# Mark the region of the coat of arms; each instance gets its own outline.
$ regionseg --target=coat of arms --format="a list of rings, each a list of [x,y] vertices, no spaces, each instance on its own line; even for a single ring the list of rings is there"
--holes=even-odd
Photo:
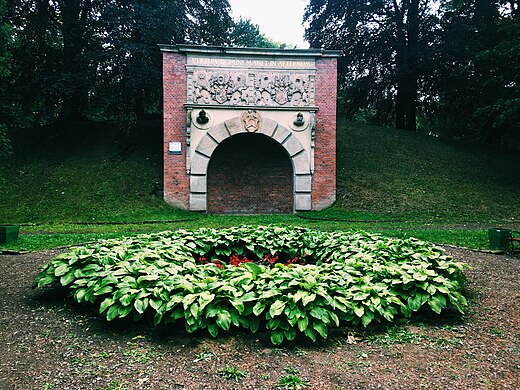
[[[273,86],[272,84],[273,94],[273,100],[279,104],[282,105],[286,104],[289,100],[289,99],[292,94],[290,89],[291,87],[291,83],[289,79],[289,76],[285,75],[286,76],[275,76]]]
[[[242,116],[242,122],[244,126],[245,129],[249,132],[256,132],[258,131],[260,127],[261,119],[260,115],[257,111],[253,110],[249,110],[245,112],[244,112]]]

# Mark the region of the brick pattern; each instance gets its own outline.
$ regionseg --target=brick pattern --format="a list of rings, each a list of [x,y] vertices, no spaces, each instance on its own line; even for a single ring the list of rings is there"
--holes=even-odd
[[[208,170],[208,212],[225,213],[292,213],[294,209],[293,202],[293,172],[291,160],[283,148],[273,140],[265,136],[256,134],[238,134],[222,142],[212,156]]]
[[[253,213],[270,212],[294,212],[294,201],[292,163],[283,149],[267,145],[265,150],[257,145],[248,149],[247,143],[237,146],[234,142],[235,151],[227,156],[223,153],[212,157],[210,164],[212,171],[208,176],[208,211],[217,212],[249,212]],[[164,134],[164,198],[167,203],[180,208],[189,209],[190,185],[189,176],[186,172],[186,111],[184,107],[187,95],[186,54],[163,51]],[[316,60],[317,73],[316,80],[315,102],[318,109],[314,156],[314,174],[312,178],[312,209],[318,210],[331,205],[335,201],[336,191],[336,104],[337,82],[337,58],[321,58]],[[179,155],[168,155],[168,141],[181,141],[183,152]],[[247,151],[237,154],[242,149]],[[250,163],[255,159],[256,163]],[[270,142],[275,142],[266,138]]]
[[[176,207],[187,209],[189,201],[189,178],[186,172],[186,143],[185,139],[186,131],[186,111],[183,106],[186,100],[187,89],[186,62],[186,55],[177,53],[167,52],[163,52],[163,97],[164,104],[163,108],[164,132],[164,198],[166,202]],[[182,154],[178,155],[168,154],[168,141],[178,141],[182,142]]]
[[[325,58],[316,60],[317,73],[316,76],[316,106],[318,106],[314,158],[314,164],[315,168],[312,185],[312,208],[318,210],[329,206],[335,201],[336,193],[336,106],[337,84],[337,62],[336,58]]]

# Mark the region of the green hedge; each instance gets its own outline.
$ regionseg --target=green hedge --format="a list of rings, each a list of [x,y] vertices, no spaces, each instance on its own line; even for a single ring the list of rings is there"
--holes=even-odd
[[[260,328],[269,330],[272,343],[278,344],[302,334],[314,341],[320,337],[326,338],[330,328],[348,324],[368,326],[372,322],[393,322],[399,317],[409,317],[423,307],[438,314],[446,307],[451,306],[462,313],[467,302],[461,293],[465,279],[462,272],[464,265],[445,255],[442,249],[415,239],[393,239],[358,231],[325,232],[295,227],[257,226],[242,226],[233,228],[171,231],[122,239],[102,240],[93,244],[74,248],[56,257],[45,266],[37,278],[39,287],[60,284],[69,288],[76,302],[89,302],[99,307],[99,312],[109,320],[126,317],[140,320],[143,316],[152,317],[155,324],[183,323],[188,332],[206,329],[212,336],[235,327],[255,332]],[[261,258],[268,254],[304,258],[313,264],[301,265],[275,264],[272,268],[262,264],[244,263],[237,267],[228,263],[232,254]],[[223,265],[198,265],[196,260],[200,255],[219,260]]]

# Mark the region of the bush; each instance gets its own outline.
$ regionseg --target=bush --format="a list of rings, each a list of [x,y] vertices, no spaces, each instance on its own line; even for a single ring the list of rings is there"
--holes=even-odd
[[[326,338],[330,328],[348,324],[368,326],[372,322],[393,322],[399,317],[409,317],[423,307],[438,314],[449,305],[462,313],[467,301],[461,294],[465,278],[462,272],[464,266],[445,255],[442,249],[415,239],[392,239],[357,231],[325,232],[295,227],[243,226],[225,229],[180,230],[120,239],[105,240],[73,249],[56,257],[45,266],[37,278],[39,286],[58,284],[69,287],[75,301],[98,305],[100,314],[104,314],[109,321],[116,318],[131,317],[137,321],[149,315],[155,325],[182,322],[188,332],[206,329],[213,336],[232,327],[248,329],[254,333],[260,328],[269,330],[271,341],[278,344],[302,334],[315,342],[319,337]],[[233,255],[254,258],[260,262],[267,256],[306,259],[306,264],[279,264],[267,265],[253,262],[229,263]],[[196,264],[199,257],[208,259],[208,264]]]

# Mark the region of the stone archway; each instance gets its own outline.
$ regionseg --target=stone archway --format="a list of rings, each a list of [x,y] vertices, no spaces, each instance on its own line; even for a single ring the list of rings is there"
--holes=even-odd
[[[292,194],[293,198],[291,210],[286,209],[282,212],[291,212],[301,210],[310,210],[312,205],[311,198],[311,168],[308,153],[298,139],[291,131],[268,118],[263,118],[256,132],[249,133],[244,127],[239,116],[225,121],[211,128],[202,138],[193,152],[189,167],[190,171],[190,210],[201,211],[208,211],[208,166],[215,151],[223,141],[240,133],[261,135],[268,137],[281,145],[292,165]]]
[[[248,134],[241,133],[228,138],[219,144],[212,156],[209,163],[207,177],[207,211],[214,213],[245,213],[249,214],[264,213],[290,213],[294,212],[293,169],[292,163],[284,148],[274,140],[261,134],[252,133]]]

